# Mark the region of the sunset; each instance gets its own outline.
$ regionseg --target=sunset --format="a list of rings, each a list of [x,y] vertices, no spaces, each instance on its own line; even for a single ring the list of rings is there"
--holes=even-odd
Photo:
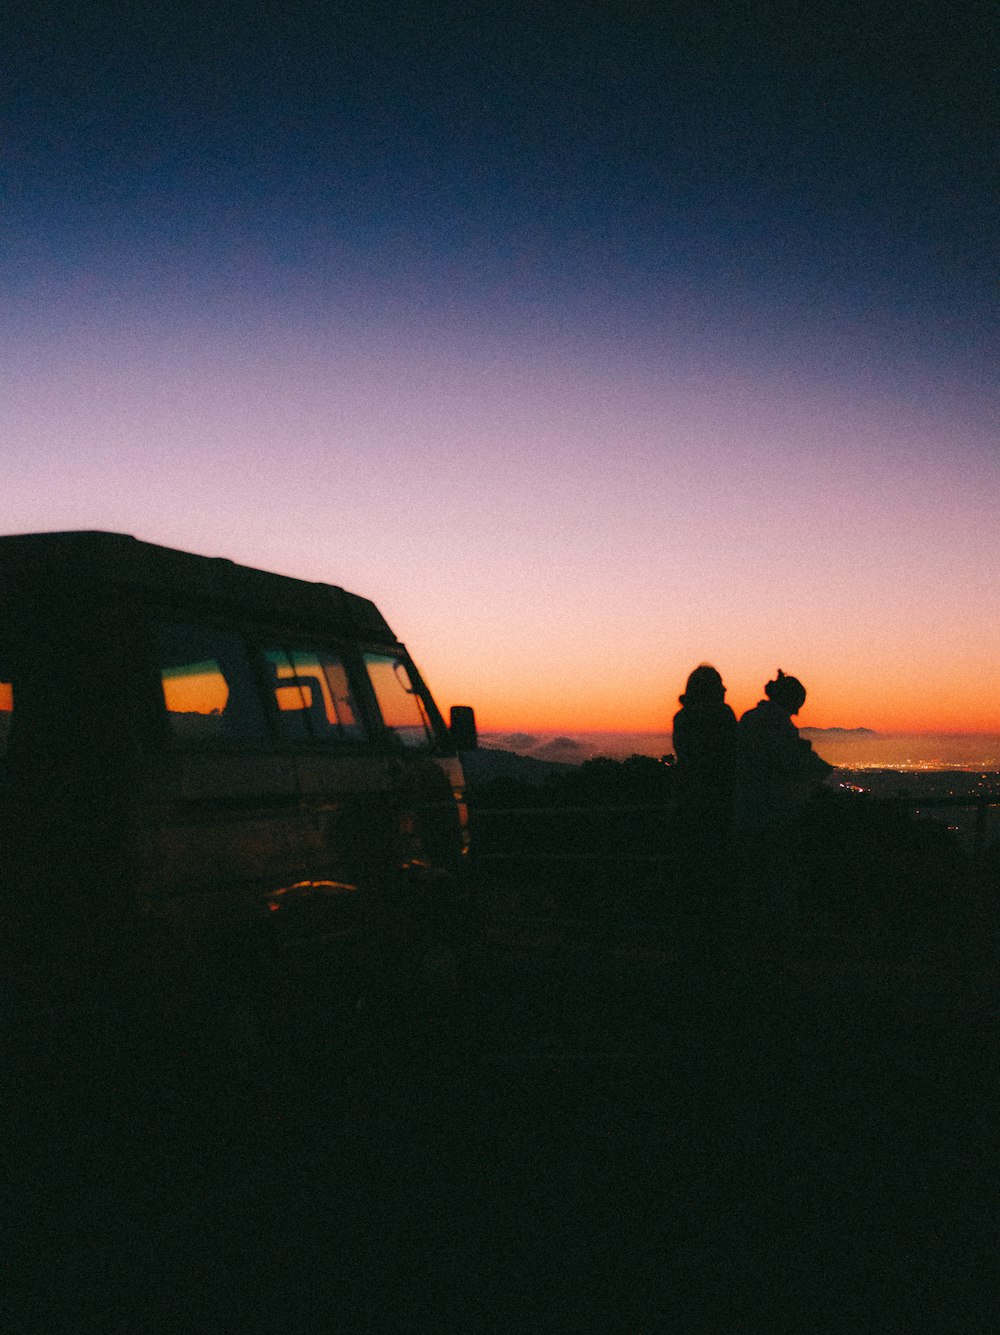
[[[738,349],[703,325],[670,336],[653,317],[606,341],[584,316],[579,333],[554,318],[541,330],[510,309],[504,339],[492,329],[496,309],[469,297],[463,311],[429,309],[393,330],[378,291],[360,338],[338,293],[324,317],[251,294],[268,273],[235,273],[232,301],[205,295],[211,332],[160,292],[130,291],[99,249],[82,261],[91,281],[69,313],[46,281],[6,309],[8,393],[3,411],[8,470],[8,532],[97,527],[345,587],[374,598],[409,645],[441,698],[474,702],[486,726],[639,729],[662,725],[690,668],[703,659],[717,663],[736,702],[746,707],[779,664],[808,682],[810,723],[898,730],[998,731],[995,531],[1000,482],[988,391],[964,366],[887,367],[871,387],[873,350],[858,336],[851,364],[832,382],[822,358],[788,350],[783,370],[770,365],[767,329]],[[928,400],[932,374],[951,410]],[[910,330],[916,357],[926,331]]]
[[[11,112],[1,319],[6,532],[100,528],[352,589],[377,601],[443,701],[474,703],[484,728],[645,730],[667,727],[686,673],[701,660],[717,664],[738,710],[751,706],[778,665],[807,682],[806,723],[894,731],[1000,732],[996,547],[1000,478],[992,336],[986,123],[975,59],[954,82],[947,62],[966,40],[941,21],[946,46],[901,20],[902,54],[887,77],[862,31],[831,52],[818,15],[796,59],[769,47],[769,26],[733,21],[707,82],[684,62],[708,38],[697,23],[617,29],[542,20],[546,57],[513,18],[451,65],[449,36],[414,27],[407,55],[390,30],[330,18],[319,37],[322,60],[294,21],[264,37],[237,29],[206,65],[184,65],[168,18],[147,29],[136,10],[119,31],[69,15],[11,45],[22,70]],[[774,124],[762,109],[780,81],[790,117]],[[873,78],[879,86],[890,134],[861,96]]]
[[[997,17],[982,4],[495,0],[76,1],[0,12],[4,95],[0,123],[0,872],[7,1007],[0,1058],[17,1228],[5,1264],[29,1304],[21,1330],[155,1330],[532,1335],[973,1331],[995,1268],[996,961],[1000,919],[1000,412],[997,393]]]

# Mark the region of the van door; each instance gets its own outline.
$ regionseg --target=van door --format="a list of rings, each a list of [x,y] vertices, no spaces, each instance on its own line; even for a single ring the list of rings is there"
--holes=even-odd
[[[375,649],[362,653],[367,680],[374,695],[394,777],[394,792],[402,841],[404,866],[418,876],[455,877],[464,852],[461,795],[455,788],[456,762],[436,755],[442,741],[437,710],[415,670],[403,651]]]
[[[336,647],[299,643],[266,646],[265,651],[279,730],[285,742],[294,749],[301,802],[298,855],[302,875],[287,889],[280,902],[285,932],[301,938],[313,936],[356,938],[376,924],[384,905],[383,889],[392,879],[399,856],[392,777],[375,740],[371,720],[362,713],[348,669],[349,655]]]
[[[148,754],[143,786],[146,799],[136,849],[137,878],[145,908],[158,915],[189,920],[189,924],[219,917],[264,918],[269,896],[288,883],[300,837],[299,791],[294,757],[275,745],[267,717],[262,682],[242,633],[231,628],[167,620],[152,628],[151,650],[161,695],[159,750]]]

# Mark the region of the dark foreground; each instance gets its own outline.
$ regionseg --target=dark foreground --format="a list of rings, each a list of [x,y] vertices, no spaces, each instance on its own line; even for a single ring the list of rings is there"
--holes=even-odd
[[[13,1207],[4,1258],[10,1331],[621,1331],[969,1332],[996,1329],[996,1011],[990,932],[950,941],[940,932],[907,941],[732,943],[717,958],[690,959],[663,941],[534,924],[494,925],[471,972],[445,986],[392,989],[349,1017],[305,993],[267,1070],[223,1084],[195,1075],[182,1095],[156,1083],[74,1091],[71,1102],[24,1088],[8,1143]]]

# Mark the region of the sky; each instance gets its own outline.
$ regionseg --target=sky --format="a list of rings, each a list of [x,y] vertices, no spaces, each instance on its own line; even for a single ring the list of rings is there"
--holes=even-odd
[[[470,702],[488,730],[665,729],[693,666],[714,662],[739,713],[781,666],[808,686],[802,724],[897,731],[1000,732],[1000,458],[996,382],[997,20],[987,4],[767,5],[384,3],[25,5],[14,2],[0,18],[4,94],[0,111],[0,443],[4,533],[95,527],[343,586],[373,598],[412,651],[441,706]]]

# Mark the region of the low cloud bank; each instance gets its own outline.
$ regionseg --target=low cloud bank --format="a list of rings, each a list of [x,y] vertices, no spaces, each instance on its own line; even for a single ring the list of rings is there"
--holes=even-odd
[[[591,753],[589,749],[581,743],[569,737],[558,737],[535,748],[532,754],[538,758],[566,762],[583,762]]]

